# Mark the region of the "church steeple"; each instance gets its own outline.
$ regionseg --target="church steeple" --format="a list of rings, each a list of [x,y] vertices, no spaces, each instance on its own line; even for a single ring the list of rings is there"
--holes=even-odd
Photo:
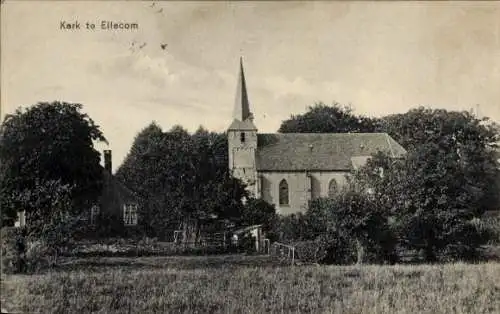
[[[237,85],[236,97],[235,101],[234,114],[233,118],[240,121],[244,121],[248,119],[252,120],[252,115],[250,111],[250,106],[249,104],[245,78],[242,57],[240,57],[240,64],[239,75]]]
[[[235,103],[233,121],[227,131],[228,145],[228,155],[229,169],[234,177],[243,181],[247,186],[248,191],[253,195],[257,195],[257,179],[256,156],[258,135],[256,126],[253,123],[253,117],[250,109],[244,72],[242,58],[240,58],[239,77],[238,77],[236,98]]]

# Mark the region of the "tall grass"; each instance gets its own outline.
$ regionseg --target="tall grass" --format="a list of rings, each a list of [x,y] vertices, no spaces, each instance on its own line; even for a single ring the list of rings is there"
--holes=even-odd
[[[224,264],[207,262],[207,258],[199,257],[188,259],[157,258],[100,260],[104,265],[84,269],[79,266],[72,270],[65,270],[32,276],[8,275],[2,281],[2,307],[7,306],[19,311],[33,313],[216,313],[345,313],[500,313],[500,263],[403,266],[306,266],[284,267],[265,264],[250,266],[235,262]],[[127,268],[123,266],[127,261],[136,263]]]

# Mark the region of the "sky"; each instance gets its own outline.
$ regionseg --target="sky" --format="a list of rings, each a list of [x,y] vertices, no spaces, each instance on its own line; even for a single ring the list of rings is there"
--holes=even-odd
[[[113,149],[113,169],[119,167],[130,148],[137,133],[154,120],[166,131],[178,124],[192,132],[201,125],[212,131],[224,131],[232,121],[240,55],[243,59],[251,109],[259,132],[276,132],[282,121],[294,114],[303,113],[316,102],[350,104],[356,113],[373,116],[401,113],[418,106],[456,110],[479,109],[479,114],[500,122],[500,2],[241,2],[57,1],[6,1],[1,6],[1,119],[19,107],[27,107],[42,101],[63,101],[83,104],[83,110],[100,126],[110,145],[98,144],[97,149]],[[101,29],[101,21],[137,23],[138,29]],[[80,29],[66,29],[67,24],[79,21]],[[87,23],[96,25],[93,30],[85,28]]]

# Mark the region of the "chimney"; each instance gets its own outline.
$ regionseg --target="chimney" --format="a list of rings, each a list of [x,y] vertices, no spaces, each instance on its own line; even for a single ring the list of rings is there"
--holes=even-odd
[[[111,150],[104,150],[104,167],[107,172],[112,173],[112,159]]]

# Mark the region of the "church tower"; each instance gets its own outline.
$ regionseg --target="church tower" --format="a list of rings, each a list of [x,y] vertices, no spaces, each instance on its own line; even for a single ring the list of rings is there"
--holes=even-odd
[[[253,116],[250,110],[242,60],[240,57],[240,66],[233,118],[233,122],[227,130],[229,154],[229,167],[234,177],[238,178],[247,184],[247,189],[253,196],[257,196],[257,180],[256,161],[257,139],[257,129],[253,122]]]

